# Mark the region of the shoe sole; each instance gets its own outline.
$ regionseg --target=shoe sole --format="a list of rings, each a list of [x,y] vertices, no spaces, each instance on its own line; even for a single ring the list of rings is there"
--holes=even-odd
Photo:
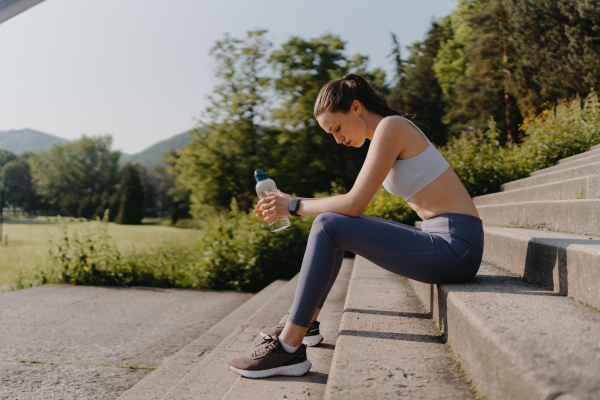
[[[299,376],[303,375],[311,369],[312,363],[308,360],[301,363],[287,366],[278,367],[260,371],[251,371],[234,368],[234,367],[230,365],[230,369],[235,372],[245,377],[255,379],[268,377],[277,375],[294,376]]]
[[[306,336],[305,336],[303,340],[303,344],[307,345],[308,347],[312,347],[317,345],[322,342],[325,338],[320,334],[316,334],[318,335]],[[260,332],[260,335],[264,338],[268,336],[270,336]]]

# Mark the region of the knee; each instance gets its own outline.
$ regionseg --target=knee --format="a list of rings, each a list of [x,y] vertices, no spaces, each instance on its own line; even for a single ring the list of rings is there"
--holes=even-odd
[[[317,216],[313,222],[312,227],[313,230],[317,229],[320,230],[326,227],[329,227],[334,225],[344,217],[343,215],[335,213],[329,212],[325,212]]]

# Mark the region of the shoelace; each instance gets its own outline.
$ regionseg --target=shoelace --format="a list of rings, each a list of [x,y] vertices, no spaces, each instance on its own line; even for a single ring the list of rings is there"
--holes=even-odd
[[[261,357],[265,355],[275,348],[277,345],[278,341],[276,337],[270,336],[266,336],[262,339],[264,340],[256,346],[254,347],[263,346],[258,350],[257,350],[252,353],[252,357]]]

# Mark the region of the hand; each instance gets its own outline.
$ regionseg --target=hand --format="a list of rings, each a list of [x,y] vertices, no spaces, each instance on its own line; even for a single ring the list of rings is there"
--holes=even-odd
[[[296,198],[277,189],[273,192],[267,192],[267,197],[262,198],[257,204],[254,210],[257,217],[263,217],[266,222],[271,223],[284,218],[290,216],[288,209],[290,202]]]

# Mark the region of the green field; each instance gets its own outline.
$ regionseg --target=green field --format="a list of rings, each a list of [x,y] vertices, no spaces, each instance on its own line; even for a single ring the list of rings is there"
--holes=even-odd
[[[42,217],[34,219],[13,219],[5,220],[2,229],[2,245],[0,245],[0,286],[8,282],[21,271],[26,275],[35,271],[35,266],[45,266],[45,257],[49,238],[52,237],[55,242],[60,233],[60,224],[56,219]],[[124,225],[109,223],[108,232],[123,255],[135,249],[142,249],[173,243],[179,245],[192,244],[200,239],[201,231],[190,229],[184,229],[156,224]],[[75,232],[81,234],[99,222],[85,222],[71,221],[66,223],[70,236]],[[8,236],[8,246],[4,245],[5,234]]]

